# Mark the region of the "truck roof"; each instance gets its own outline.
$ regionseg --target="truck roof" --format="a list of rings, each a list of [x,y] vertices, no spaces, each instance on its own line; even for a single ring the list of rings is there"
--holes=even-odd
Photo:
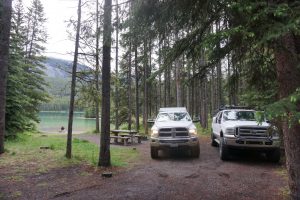
[[[160,107],[159,112],[187,112],[187,109],[184,107],[166,107],[165,108],[161,108]]]

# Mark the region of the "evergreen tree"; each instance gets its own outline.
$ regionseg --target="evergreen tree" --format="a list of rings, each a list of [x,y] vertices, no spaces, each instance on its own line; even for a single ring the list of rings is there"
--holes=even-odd
[[[11,23],[12,1],[10,0],[4,0],[0,2],[0,67],[0,120],[0,154],[4,153],[4,142],[5,126],[6,120],[5,118],[6,92],[7,73],[8,69],[9,49],[10,33]]]
[[[43,102],[47,101],[48,96],[45,90],[45,84],[43,68],[44,68],[42,63],[44,59],[42,55],[44,48],[43,46],[46,41],[46,34],[44,26],[45,21],[43,7],[40,1],[34,0],[26,13],[23,8],[21,0],[18,0],[14,5],[12,21],[11,39],[8,78],[7,86],[8,88],[7,94],[6,117],[7,118],[6,125],[7,135],[15,135],[16,133],[34,129],[35,122],[39,122],[38,114],[39,110],[39,105]]]

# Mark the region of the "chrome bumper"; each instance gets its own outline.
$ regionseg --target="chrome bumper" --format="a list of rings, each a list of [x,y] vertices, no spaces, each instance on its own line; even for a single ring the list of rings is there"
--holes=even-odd
[[[151,138],[150,141],[150,145],[151,147],[164,148],[169,148],[186,147],[190,147],[197,146],[199,145],[199,141],[198,137],[189,137],[187,138]]]
[[[236,137],[233,135],[224,135],[224,139],[225,145],[229,147],[244,148],[253,148],[260,149],[258,148],[266,149],[270,149],[279,148],[280,146],[280,141],[279,139],[261,138],[252,138],[240,137]]]

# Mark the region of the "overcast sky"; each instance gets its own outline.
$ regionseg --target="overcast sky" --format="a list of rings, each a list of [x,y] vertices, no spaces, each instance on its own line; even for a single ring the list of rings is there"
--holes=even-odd
[[[52,57],[56,57],[65,59],[72,60],[72,55],[69,54],[74,51],[74,42],[70,41],[68,37],[67,30],[67,25],[66,21],[72,17],[76,17],[77,13],[77,0],[41,0],[44,7],[44,11],[47,19],[47,21],[45,25],[47,29],[48,37],[48,41],[46,45],[46,56]],[[29,6],[32,0],[23,0],[25,7]]]

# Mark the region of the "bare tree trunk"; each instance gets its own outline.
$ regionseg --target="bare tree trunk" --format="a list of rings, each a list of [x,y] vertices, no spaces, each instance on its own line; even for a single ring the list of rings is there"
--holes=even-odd
[[[78,59],[79,40],[79,36],[81,27],[81,0],[79,0],[78,3],[78,17],[76,35],[75,48],[73,64],[72,71],[72,81],[71,86],[70,103],[69,112],[68,129],[67,142],[66,157],[70,159],[72,156],[72,129],[73,123],[74,105],[75,99],[76,79],[76,75]]]
[[[176,91],[176,106],[178,107],[182,106],[181,95],[181,76],[180,78],[181,74],[181,69],[180,71],[181,65],[180,58],[177,58],[175,61],[175,75]],[[175,36],[175,41],[177,42],[179,39],[178,34],[180,33],[176,33]]]
[[[145,134],[148,134],[148,123],[147,125],[148,117],[148,85],[147,81],[148,75],[148,68],[147,49],[147,43],[148,42],[144,41],[144,64],[143,62],[144,68],[144,124]]]
[[[4,153],[4,147],[5,125],[5,117],[6,97],[6,88],[8,69],[9,50],[10,34],[11,22],[12,4],[12,0],[5,0],[1,1],[0,24],[0,154]]]
[[[111,65],[110,61],[111,57],[111,35],[112,27],[111,23],[112,7],[112,0],[105,0],[104,9],[104,15],[103,38],[103,49],[102,72],[102,98],[101,121],[101,129],[100,152],[98,165],[101,166],[107,167],[111,165],[110,152],[110,85],[111,73],[110,75]]]
[[[222,105],[224,104],[223,100],[222,87],[222,69],[221,62],[220,60],[217,64],[217,70],[216,68],[217,74],[217,94],[216,109],[217,109]],[[217,33],[220,29],[220,22],[219,20],[216,24],[216,27]],[[221,48],[221,44],[219,43],[218,42],[217,48],[219,49]]]
[[[195,71],[195,62],[193,59],[192,63],[193,61],[192,66],[192,76],[193,78],[191,84],[192,85],[191,92],[192,92],[191,97],[191,104],[192,116],[195,116],[200,115],[199,114],[198,112],[197,115],[195,113],[195,77],[194,79]]]
[[[161,71],[159,74],[159,78],[158,82],[159,86],[158,97],[158,107],[161,108],[162,106],[162,100],[161,98],[162,94],[162,90],[161,83],[162,85],[161,76]],[[159,64],[158,68],[160,72],[161,69],[161,46],[160,39],[159,37],[159,41],[158,54],[158,66]]]
[[[230,54],[228,54],[227,56],[227,60],[228,70],[227,77],[228,93],[228,99],[229,105],[232,105],[232,87],[230,83],[231,73],[231,63]]]
[[[167,81],[168,75],[167,77],[168,72],[168,68],[166,67],[165,67],[164,72],[164,107],[167,107]],[[164,42],[164,48],[165,46],[165,40]]]
[[[128,68],[129,66],[128,73],[128,95],[129,93],[128,98],[128,110],[129,108],[128,113],[128,129],[131,130],[132,121],[131,117],[132,119],[132,108],[131,91],[131,67],[132,69],[131,64],[132,64],[131,59],[132,59],[131,52],[131,42],[130,40],[129,55],[129,61]]]
[[[116,75],[115,98],[115,128],[118,129],[119,127],[119,115],[118,110],[119,112],[119,88],[118,65],[118,59],[119,35],[119,15],[118,0],[116,0],[116,34],[116,52],[115,59],[116,59],[115,63],[116,71]]]
[[[148,117],[151,117],[152,113],[152,87],[151,83],[147,83],[147,93],[148,101],[147,99],[148,103]],[[149,41],[149,59],[147,59],[149,63],[149,66],[147,68],[147,80],[151,74],[152,68],[152,53],[151,38]]]
[[[140,127],[139,122],[139,81],[138,64],[138,57],[137,46],[135,46],[135,81],[136,89],[135,87],[136,91],[135,89],[136,94],[135,99],[136,97],[136,115],[135,113],[136,121],[136,129],[138,132]]]
[[[299,59],[297,59],[297,55],[300,53],[300,49],[297,50],[296,46],[297,40],[293,34],[289,33],[284,35],[279,42],[279,46],[275,50],[275,54],[277,73],[277,77],[279,84],[279,91],[280,99],[285,98],[294,93],[296,89],[300,87],[300,78]],[[284,119],[283,124],[284,143],[285,147],[286,163],[287,168],[289,177],[289,185],[291,193],[291,199],[296,200],[300,199],[300,146],[300,125],[298,121],[293,124],[289,126],[287,119]],[[296,105],[298,113],[300,110],[300,102],[298,101]],[[286,109],[287,115],[292,115],[291,111],[287,107]]]
[[[190,85],[191,81],[191,66],[189,61],[187,59],[187,82],[188,82],[186,90],[187,90],[186,99],[186,105],[189,112],[190,113],[192,114],[191,105],[191,83]],[[191,117],[193,118],[193,114]]]
[[[99,133],[100,131],[99,113],[99,97],[98,95],[100,94],[99,85],[99,71],[100,73],[99,66],[99,40],[100,34],[99,21],[100,23],[99,16],[99,0],[97,0],[96,3],[96,69],[95,73],[96,85],[96,91],[97,95],[95,96],[96,118],[96,133]]]
[[[171,106],[171,69],[172,65],[168,65],[170,66],[167,66],[167,106]]]

